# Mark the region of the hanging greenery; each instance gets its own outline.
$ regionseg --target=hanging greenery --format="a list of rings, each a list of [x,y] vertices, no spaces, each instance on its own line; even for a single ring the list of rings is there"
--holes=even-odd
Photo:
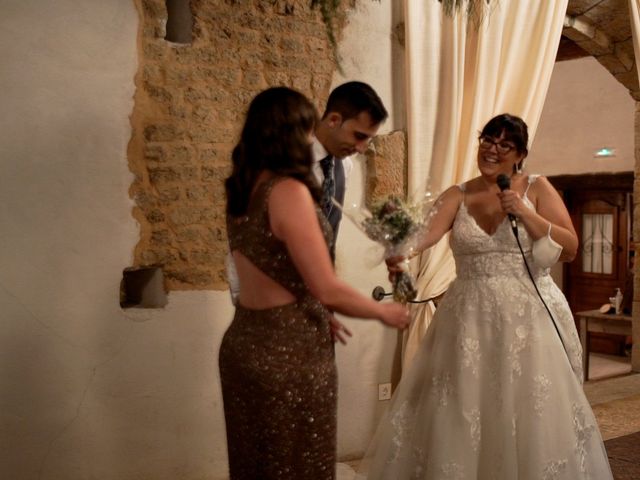
[[[311,8],[318,8],[320,12],[323,22],[325,25],[327,37],[337,65],[338,70],[342,75],[343,72],[336,39],[334,28],[340,5],[341,0],[311,0]]]
[[[327,36],[330,44],[335,50],[337,42],[335,37],[334,28],[334,23],[337,15],[341,0],[311,0],[311,8],[318,8],[326,28]]]
[[[311,8],[318,8],[326,28],[327,37],[338,65],[338,68],[341,72],[340,59],[338,53],[337,42],[334,29],[336,18],[338,14],[341,0],[311,0]],[[442,5],[443,10],[446,15],[452,16],[464,8],[468,20],[472,21],[476,26],[480,24],[484,14],[484,6],[489,5],[491,0],[438,0]],[[372,0],[376,2],[381,0]]]
[[[464,8],[468,20],[472,21],[476,26],[479,25],[484,15],[484,6],[490,4],[490,0],[438,0],[442,5],[443,10],[446,15],[452,16]]]

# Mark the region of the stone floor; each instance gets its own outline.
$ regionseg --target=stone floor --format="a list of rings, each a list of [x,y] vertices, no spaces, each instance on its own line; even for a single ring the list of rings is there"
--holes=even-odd
[[[619,438],[640,431],[640,373],[630,374],[631,369],[629,359],[624,357],[616,357],[598,354],[591,354],[590,361],[589,381],[585,383],[584,388],[598,422],[604,440]],[[354,480],[358,461],[346,461],[337,464],[337,480]],[[616,480],[626,480],[627,477],[616,474]]]
[[[640,431],[640,374],[632,374],[607,379],[590,381],[585,384],[585,392],[592,406],[604,440],[621,436]]]
[[[615,438],[605,441],[605,446],[614,478],[614,480],[636,480],[640,479],[640,432],[635,433]]]
[[[607,355],[596,353],[590,353],[589,381],[613,377],[630,373],[631,371],[631,361],[630,357],[621,356]]]

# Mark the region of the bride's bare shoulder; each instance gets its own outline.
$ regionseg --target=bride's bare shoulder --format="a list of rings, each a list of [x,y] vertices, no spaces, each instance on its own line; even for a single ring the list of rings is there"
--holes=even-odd
[[[439,202],[445,204],[458,206],[462,201],[464,194],[464,190],[458,185],[453,185],[446,190],[440,195]]]

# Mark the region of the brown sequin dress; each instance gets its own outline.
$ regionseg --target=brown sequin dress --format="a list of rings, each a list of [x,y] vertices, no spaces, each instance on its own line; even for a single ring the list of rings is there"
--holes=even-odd
[[[232,480],[322,480],[335,478],[337,382],[333,343],[327,319],[329,311],[309,291],[293,264],[283,243],[273,236],[269,226],[267,203],[271,190],[278,177],[260,185],[250,202],[246,217],[226,219],[231,250],[238,250],[257,267],[296,296],[296,303],[260,310],[253,310],[237,305],[233,321],[223,338],[219,355],[219,361],[226,425],[230,476]],[[331,228],[318,208],[318,214],[325,237],[329,243]]]

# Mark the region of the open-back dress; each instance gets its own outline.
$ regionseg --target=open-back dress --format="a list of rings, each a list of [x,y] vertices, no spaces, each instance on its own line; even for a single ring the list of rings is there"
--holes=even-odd
[[[245,217],[227,219],[228,236],[231,250],[240,252],[258,268],[297,297],[294,303],[261,310],[250,309],[237,304],[234,318],[223,338],[219,355],[219,363],[225,414],[230,475],[232,480],[330,480],[335,479],[337,384],[334,350],[328,322],[329,311],[309,291],[288,254],[285,244],[275,237],[270,228],[268,213],[268,199],[273,186],[283,177],[276,177],[259,185],[251,200]],[[330,242],[331,228],[318,208],[319,219],[326,241]]]

